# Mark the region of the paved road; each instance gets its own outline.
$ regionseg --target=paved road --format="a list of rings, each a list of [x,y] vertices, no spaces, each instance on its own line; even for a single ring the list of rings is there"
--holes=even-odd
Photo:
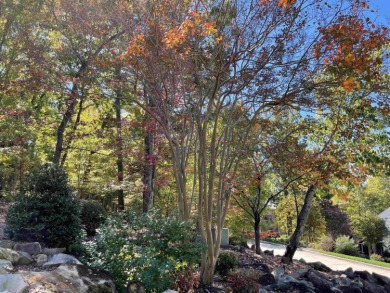
[[[356,261],[344,259],[319,253],[312,249],[299,248],[295,254],[293,259],[298,259],[303,258],[307,262],[312,262],[319,261],[331,268],[333,270],[339,270],[341,271],[351,267],[355,270],[366,270],[370,272],[370,273],[374,272],[385,276],[390,277],[390,268],[386,268]],[[268,243],[261,242],[261,250],[274,250],[274,255],[283,255],[285,250],[285,246],[283,245]],[[249,245],[254,244],[252,243],[248,242]]]

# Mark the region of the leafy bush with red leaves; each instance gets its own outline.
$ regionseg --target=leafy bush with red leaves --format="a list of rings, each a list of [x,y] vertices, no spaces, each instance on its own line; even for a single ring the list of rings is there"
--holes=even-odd
[[[173,289],[179,292],[189,292],[191,289],[196,288],[200,285],[200,273],[194,270],[194,268],[187,268],[184,270],[175,272],[174,277],[176,281],[175,282],[172,288]]]

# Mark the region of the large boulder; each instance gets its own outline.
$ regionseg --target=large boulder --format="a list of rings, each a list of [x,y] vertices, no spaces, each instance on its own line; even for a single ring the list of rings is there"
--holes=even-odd
[[[388,277],[377,274],[374,272],[373,271],[372,275],[377,281],[380,285],[384,285],[382,286],[389,285],[390,287],[390,278]]]
[[[66,250],[66,248],[44,248],[42,253],[48,255],[48,256],[56,254],[64,253]]]
[[[31,255],[36,255],[41,253],[42,251],[42,249],[40,243],[36,242],[31,242],[27,243],[17,243],[15,244],[13,249],[17,251],[22,251],[27,253]]]
[[[19,255],[19,259],[17,263],[19,265],[28,265],[34,262],[34,260],[31,256],[31,255],[25,252],[21,251],[17,251],[17,252]]]
[[[0,247],[3,248],[13,249],[14,245],[14,241],[10,240],[0,240]]]
[[[48,256],[45,254],[39,254],[38,256],[37,254],[36,261],[36,265],[39,266],[43,266],[48,260]]]
[[[84,265],[62,265],[52,271],[32,272],[24,272],[22,273],[25,279],[30,285],[30,290],[33,292],[47,293],[52,292],[72,292],[85,293],[89,292],[100,293],[115,293],[116,291],[111,275],[107,272],[90,268]]]
[[[8,260],[0,259],[0,267],[5,269],[9,271],[12,271],[13,270],[13,266],[11,262]]]
[[[49,257],[48,262],[44,263],[43,265],[44,267],[53,265],[70,264],[76,264],[80,265],[82,264],[79,260],[72,256],[67,254],[59,253],[61,254],[56,254]]]
[[[364,280],[363,283],[364,286],[362,291],[364,292],[362,293],[387,293],[389,292],[385,290],[384,287],[374,283],[369,282]]]
[[[375,283],[376,281],[376,279],[367,271],[355,271],[354,274],[362,279],[371,283]]]
[[[28,289],[29,285],[20,274],[3,274],[1,275],[0,276],[0,292],[4,292],[19,293],[24,292]]]
[[[12,264],[16,264],[17,263],[19,259],[19,255],[16,251],[9,249],[0,247],[0,259],[7,260],[11,262]]]

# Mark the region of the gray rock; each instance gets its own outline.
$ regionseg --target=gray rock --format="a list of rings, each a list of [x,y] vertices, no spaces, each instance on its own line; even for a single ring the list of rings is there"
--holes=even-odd
[[[31,256],[31,255],[26,252],[22,251],[17,251],[17,252],[19,255],[19,259],[17,263],[19,265],[28,265],[34,262],[34,260]]]
[[[348,278],[353,279],[354,279],[354,272],[352,268],[350,267],[351,268],[347,268],[344,272],[344,273]]]
[[[279,293],[285,292],[306,293],[313,293],[317,292],[315,291],[313,286],[310,282],[300,281],[296,280],[290,276],[284,276],[281,277],[280,281],[276,284],[270,285],[263,288],[263,289],[268,290],[265,292],[281,292]]]
[[[382,286],[389,285],[390,287],[390,278],[388,277],[377,274],[374,272],[373,271],[372,275],[377,281],[380,285],[384,285]]]
[[[4,259],[9,261],[13,264],[16,264],[18,262],[19,258],[19,254],[15,251],[10,249],[4,248],[0,248],[0,259]]]
[[[4,275],[0,275],[0,291],[2,292],[6,292],[19,293],[24,292],[28,289],[29,285],[24,279],[22,275],[18,274],[2,274]]]
[[[321,292],[327,293],[327,292],[331,293],[332,292],[331,288],[333,287],[333,283],[326,279],[327,278],[318,272],[310,271],[307,273],[307,277],[310,282],[315,286],[316,290],[316,291]]]
[[[307,269],[300,269],[296,271],[291,274],[291,276],[295,278],[296,279],[300,279],[306,277],[307,274],[309,270]]]
[[[302,258],[301,257],[298,261],[302,263],[306,263],[304,264],[308,263]]]
[[[30,291],[35,292],[72,292],[85,293],[89,292],[102,293],[115,293],[116,291],[111,275],[107,272],[90,268],[84,265],[62,265],[52,271],[34,272],[23,272],[22,274],[26,281],[30,283]]]
[[[11,262],[8,260],[0,259],[0,267],[1,267],[7,270],[11,271],[13,270],[13,266]]]
[[[293,282],[299,283],[299,281],[294,278],[290,275],[281,275],[279,279],[277,281],[279,282],[277,283]]]
[[[10,272],[4,268],[2,267],[0,267],[0,275],[5,274],[9,274]]]
[[[274,250],[264,250],[264,253],[265,255],[274,256]]]
[[[355,279],[357,280],[352,281],[351,283],[351,287],[357,288],[361,288],[359,289],[363,288],[363,283],[359,280]]]
[[[318,271],[325,272],[331,272],[332,270],[328,267],[327,266],[320,262],[313,262],[309,263],[306,263],[313,268]]]
[[[342,291],[344,293],[362,293],[362,290],[360,288],[348,287],[342,287],[338,289],[340,289],[340,291]]]
[[[37,254],[36,262],[37,266],[43,266],[48,260],[48,256],[45,254],[39,254],[38,256]]]
[[[275,284],[276,282],[274,275],[273,275],[269,273],[264,273],[266,274],[261,275],[258,280],[258,283],[263,286],[272,285],[270,284]]]
[[[355,271],[354,274],[356,276],[360,277],[360,278],[369,282],[374,283],[376,282],[376,279],[367,271]]]
[[[272,273],[274,276],[276,281],[280,281],[279,280],[285,273],[285,266],[283,265],[279,265],[277,268],[276,267]]]
[[[0,247],[4,248],[13,249],[14,245],[14,241],[8,240],[0,240]]]
[[[60,254],[56,254],[49,257],[48,262],[47,262],[43,264],[44,268],[46,266],[64,264],[76,264],[80,265],[82,264],[79,260],[74,257],[73,256],[61,253]]]
[[[384,288],[384,287],[374,283],[369,282],[365,280],[363,280],[363,283],[364,287],[362,291],[365,293],[388,293]]]
[[[42,252],[44,254],[48,255],[48,256],[56,254],[64,253],[66,250],[66,248],[44,248]]]
[[[14,246],[14,250],[26,252],[31,255],[36,255],[41,253],[42,252],[41,245],[37,242],[30,242],[28,243],[16,243]]]
[[[334,279],[331,281],[335,284],[334,285],[342,287],[347,287],[351,285],[351,280],[349,278],[343,277],[338,277]]]

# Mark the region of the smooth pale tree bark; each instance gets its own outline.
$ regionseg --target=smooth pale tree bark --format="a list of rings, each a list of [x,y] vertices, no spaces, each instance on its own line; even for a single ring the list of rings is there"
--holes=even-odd
[[[313,197],[315,193],[316,187],[315,185],[310,185],[305,195],[304,204],[298,216],[296,229],[290,239],[283,257],[282,258],[282,263],[291,263],[298,246],[303,234],[305,225],[309,215]]]

